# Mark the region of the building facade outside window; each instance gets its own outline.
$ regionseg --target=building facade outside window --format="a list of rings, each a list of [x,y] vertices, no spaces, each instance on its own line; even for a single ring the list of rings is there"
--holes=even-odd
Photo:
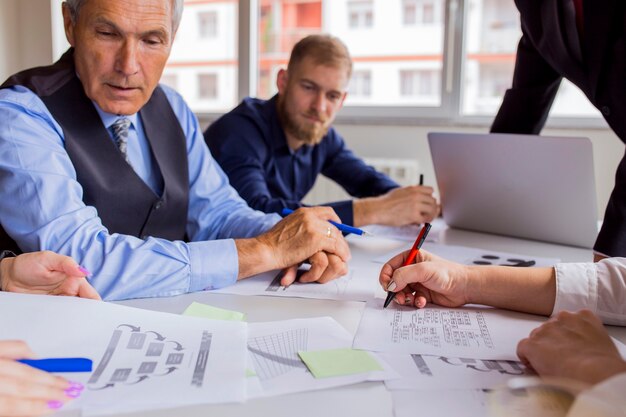
[[[216,11],[207,11],[203,12],[199,12],[197,15],[198,19],[198,30],[200,38],[215,38],[218,33],[218,16]]]
[[[417,117],[493,117],[498,109],[503,95],[511,83],[517,46],[521,33],[517,9],[512,1],[492,0],[456,0],[463,7],[463,49],[452,67],[447,64],[447,57],[444,53],[444,34],[449,33],[446,8],[453,0],[258,0],[258,31],[251,36],[257,44],[257,59],[240,75],[246,78],[249,70],[254,72],[256,83],[251,90],[243,93],[267,99],[276,93],[276,75],[279,69],[286,67],[291,49],[300,38],[315,33],[329,33],[340,38],[347,44],[354,61],[354,76],[343,114],[359,116],[361,108],[391,109],[386,114],[395,115],[398,107]],[[239,1],[235,0],[187,0],[183,17],[163,79],[164,84],[174,84],[195,112],[222,113],[235,107],[239,100],[238,44],[240,37],[238,26]],[[569,117],[600,117],[578,89],[564,81],[553,107],[553,115]],[[450,89],[449,76],[444,74],[444,69],[450,70],[459,82]],[[214,81],[200,81],[199,74],[213,74]],[[374,109],[372,113],[365,111],[361,114],[383,114]]]
[[[160,80],[160,83],[164,84],[170,87],[175,90],[178,90],[179,87],[178,78],[177,74],[164,72]]]
[[[348,15],[349,27],[354,29],[359,28],[370,28],[373,26],[374,16],[373,2],[366,0],[353,0],[348,3]]]
[[[406,97],[417,97],[426,98],[436,96],[441,87],[441,81],[440,72],[435,70],[400,70],[400,95]]]
[[[403,0],[402,5],[402,17],[404,25],[427,24],[434,24],[442,20],[444,9],[444,0]]]
[[[207,73],[203,74],[198,74],[198,98],[203,99],[216,99],[218,96],[218,78],[217,74],[211,73]]]
[[[367,97],[371,97],[371,72],[366,70],[362,70],[358,71],[353,71],[348,90],[349,95],[354,96]]]

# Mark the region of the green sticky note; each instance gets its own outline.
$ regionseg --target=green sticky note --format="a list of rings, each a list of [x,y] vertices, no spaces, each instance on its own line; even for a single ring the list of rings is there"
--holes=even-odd
[[[237,321],[244,321],[246,318],[245,314],[240,312],[223,309],[205,304],[194,302],[187,307],[187,308],[183,313],[183,315],[188,316],[198,317],[218,320]]]
[[[366,351],[344,348],[318,351],[298,352],[299,356],[304,362],[315,378],[322,378],[349,375],[366,372],[383,370],[379,363]]]
[[[246,368],[245,375],[247,377],[254,377],[258,375],[252,370],[248,368]]]

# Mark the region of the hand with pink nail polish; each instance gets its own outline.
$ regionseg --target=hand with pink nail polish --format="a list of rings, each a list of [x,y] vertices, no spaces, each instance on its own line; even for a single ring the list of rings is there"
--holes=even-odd
[[[84,279],[90,273],[75,262],[72,258],[47,251],[22,254],[12,258],[5,258],[0,261],[0,287],[2,291],[10,291],[14,292],[72,296],[95,299],[101,299],[94,288]]]
[[[42,371],[16,361],[16,359],[34,358],[34,354],[23,341],[0,341],[0,416],[37,416],[51,413],[57,410],[69,401],[79,396],[82,391],[82,385],[70,382],[61,377]]]

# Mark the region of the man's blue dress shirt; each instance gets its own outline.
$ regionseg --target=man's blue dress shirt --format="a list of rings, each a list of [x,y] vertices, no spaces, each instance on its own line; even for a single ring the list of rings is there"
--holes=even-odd
[[[359,198],[381,195],[399,186],[394,181],[365,163],[346,148],[343,138],[331,127],[320,143],[313,146],[304,145],[296,151],[290,149],[278,117],[276,104],[277,96],[269,100],[246,98],[233,110],[220,118],[205,131],[205,139],[213,155],[229,178],[231,184],[248,203],[251,207],[269,213],[279,213],[285,208],[295,209],[304,205],[300,202],[311,189],[320,173],[339,184],[352,196]],[[321,204],[333,207],[344,224],[353,225],[353,208],[351,200]]]
[[[71,161],[65,150],[63,131],[37,95],[22,86],[0,90],[0,221],[7,232],[25,251],[50,250],[70,256],[93,273],[91,283],[106,300],[166,296],[221,287],[235,283],[238,273],[238,257],[234,239],[259,235],[273,226],[280,218],[250,209],[229,184],[227,178],[211,156],[204,142],[198,120],[178,94],[166,86],[162,87],[187,139],[187,153],[189,168],[189,203],[186,231],[191,243],[150,237],[144,240],[128,235],[112,234],[103,226],[95,208],[82,202],[82,190]],[[139,117],[132,114],[127,151],[130,163],[141,178],[160,196],[163,189],[163,180],[152,155]],[[102,111],[95,105],[107,129],[119,117]]]

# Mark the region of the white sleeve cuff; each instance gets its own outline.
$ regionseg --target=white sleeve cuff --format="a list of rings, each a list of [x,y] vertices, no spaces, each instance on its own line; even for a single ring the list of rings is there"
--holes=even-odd
[[[597,310],[597,299],[598,289],[597,272],[596,265],[592,263],[563,263],[555,265],[556,281],[556,299],[552,316],[561,311],[577,311],[583,309],[588,309],[595,313]]]

